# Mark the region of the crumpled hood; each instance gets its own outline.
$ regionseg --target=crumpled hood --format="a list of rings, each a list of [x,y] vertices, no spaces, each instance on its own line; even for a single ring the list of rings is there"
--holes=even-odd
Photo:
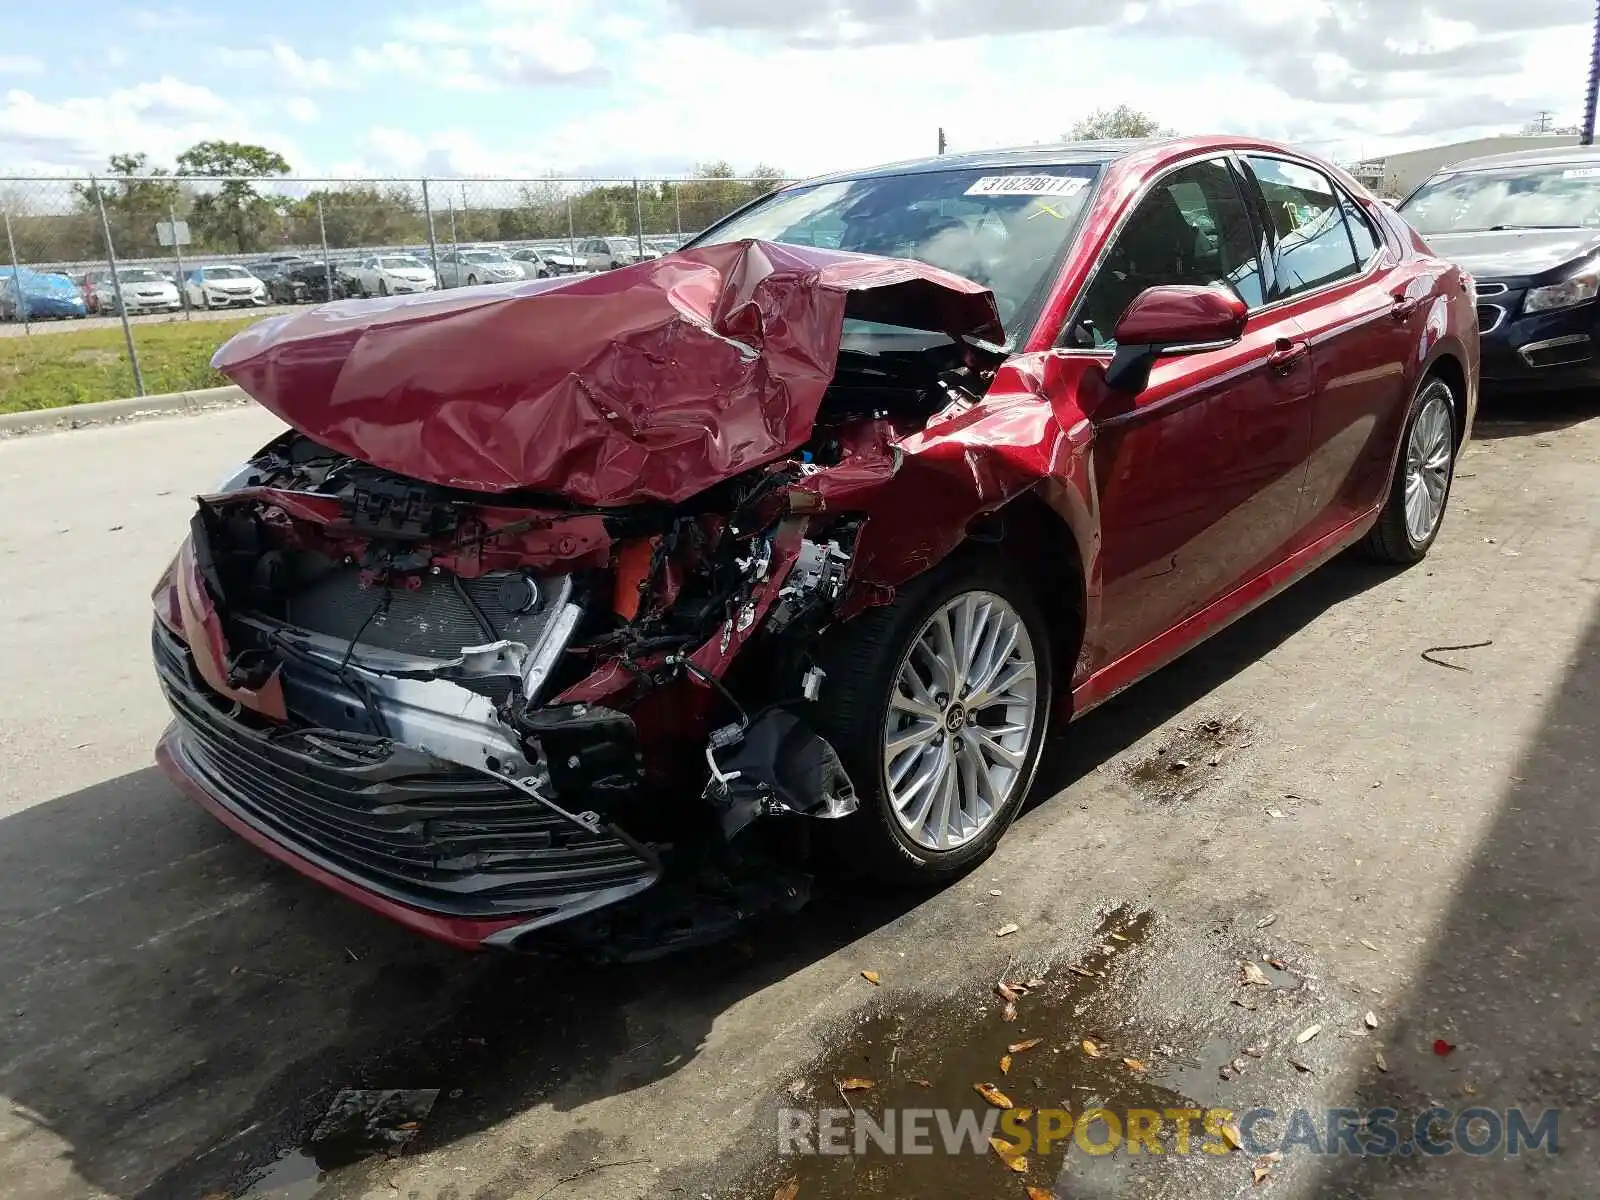
[[[530,489],[597,506],[678,500],[801,446],[809,436],[833,372],[846,316],[997,342],[1003,337],[992,293],[981,285],[918,262],[745,240],[684,251],[602,274],[328,305],[260,322],[221,346],[212,363],[267,409],[329,448],[418,480],[488,492]]]

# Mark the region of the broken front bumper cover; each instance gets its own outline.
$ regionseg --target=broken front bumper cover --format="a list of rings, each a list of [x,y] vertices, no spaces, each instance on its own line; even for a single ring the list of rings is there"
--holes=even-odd
[[[661,877],[661,866],[649,849],[609,827],[586,828],[512,783],[442,759],[399,741],[364,733],[254,723],[200,679],[186,645],[157,620],[153,635],[157,672],[176,719],[157,752],[162,767],[184,791],[237,832],[273,856],[329,887],[419,932],[462,947],[515,946],[528,934],[619,903],[652,887]]]

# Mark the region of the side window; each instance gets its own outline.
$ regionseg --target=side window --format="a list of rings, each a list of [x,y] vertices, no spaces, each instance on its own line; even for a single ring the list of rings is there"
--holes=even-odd
[[[1364,265],[1372,259],[1382,243],[1370,220],[1360,206],[1348,196],[1341,192],[1340,201],[1358,261]]]
[[[1278,297],[1292,296],[1358,274],[1365,259],[1359,257],[1345,222],[1339,195],[1330,181],[1319,171],[1289,161],[1250,155],[1246,158],[1263,194],[1268,219],[1272,222],[1275,235],[1274,263]]]
[[[1153,286],[1173,284],[1226,286],[1254,309],[1264,302],[1261,266],[1254,247],[1254,233],[1242,195],[1224,160],[1210,160],[1183,167],[1162,178],[1134,210],[1100,265],[1067,332],[1064,344],[1081,347],[1111,347],[1118,319],[1137,295]]]

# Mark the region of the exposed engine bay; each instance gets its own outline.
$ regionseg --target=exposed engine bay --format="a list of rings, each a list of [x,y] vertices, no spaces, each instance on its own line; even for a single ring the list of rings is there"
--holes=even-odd
[[[523,949],[561,940],[610,956],[641,958],[718,936],[752,915],[803,904],[810,884],[805,821],[845,817],[857,807],[849,772],[805,715],[827,686],[812,650],[830,625],[894,594],[855,563],[868,514],[848,499],[884,487],[901,466],[900,440],[978,404],[998,360],[959,337],[877,338],[869,331],[839,349],[834,371],[805,442],[785,455],[711,484],[678,503],[587,504],[541,490],[478,491],[402,476],[292,429],[261,450],[224,488],[200,499],[188,542],[158,593],[157,659],[175,711],[197,731],[187,751],[214,791],[231,789],[246,817],[336,873],[351,873],[401,902],[464,914],[530,913],[498,941]],[[327,796],[280,777],[327,774]],[[256,740],[254,758],[224,744],[231,735]],[[625,903],[649,888],[649,904]]]

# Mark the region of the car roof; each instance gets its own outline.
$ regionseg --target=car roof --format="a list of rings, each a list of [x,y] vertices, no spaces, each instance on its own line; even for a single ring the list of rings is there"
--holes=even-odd
[[[1565,163],[1600,163],[1600,147],[1576,145],[1517,151],[1468,159],[1442,168],[1440,173],[1511,168],[1527,166],[1558,165]]]
[[[1137,151],[1181,140],[1176,138],[1150,138],[1146,139],[1110,139],[1042,144],[941,155],[886,164],[862,170],[844,171],[804,180],[809,184],[965,169],[1006,168],[1021,166],[1054,166],[1109,163]]]

